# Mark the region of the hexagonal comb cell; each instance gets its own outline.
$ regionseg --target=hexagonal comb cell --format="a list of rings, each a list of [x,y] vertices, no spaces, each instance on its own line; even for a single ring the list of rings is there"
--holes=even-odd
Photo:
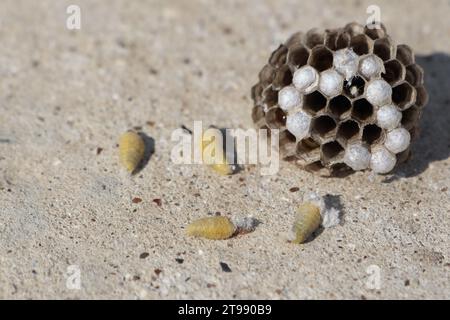
[[[339,118],[344,118],[346,114],[348,114],[351,108],[351,104],[350,100],[346,97],[342,95],[340,95],[330,100],[329,105],[329,109],[332,114]]]
[[[301,32],[297,32],[291,35],[285,43],[285,46],[289,48],[290,49],[294,47],[296,47],[302,44],[302,41],[304,37],[304,33],[300,31]]]
[[[287,47],[283,45],[280,45],[277,50],[274,51],[269,59],[269,63],[273,66],[278,68],[286,62],[286,59],[288,51]]]
[[[414,65],[409,65],[406,69],[406,73],[405,80],[413,86],[415,87],[419,86],[423,84],[423,69],[419,66],[416,64],[412,64]]]
[[[365,98],[357,100],[353,102],[352,116],[356,119],[361,121],[365,121],[372,117],[374,111],[373,107]]]
[[[252,110],[252,120],[256,123],[260,122],[263,118],[264,120],[265,114],[263,108],[260,106],[254,106]]]
[[[412,64],[414,64],[415,61],[413,52],[411,48],[409,46],[405,45],[398,45],[397,48],[397,53],[396,57],[403,65],[408,66]]]
[[[278,91],[274,90],[270,87],[268,87],[262,92],[262,96],[264,104],[269,108],[276,105],[278,101]]]
[[[405,69],[403,65],[397,60],[393,60],[389,61],[384,64],[385,68],[385,72],[386,73],[382,74],[383,79],[387,81],[388,83],[392,85],[404,79],[405,75]]]
[[[325,70],[331,68],[333,64],[333,55],[331,51],[324,46],[319,46],[317,47],[316,47],[312,50],[308,61],[309,65],[310,65],[320,72]]]
[[[387,38],[383,38],[381,39],[377,39],[374,44],[374,50],[373,52],[384,61],[387,61],[391,59],[393,50],[393,46]]]
[[[420,87],[416,87],[416,105],[420,106],[421,107],[425,106],[428,102],[429,96],[428,98],[428,94],[424,86],[418,86]]]
[[[336,42],[339,35],[340,34],[338,30],[326,30],[325,33],[324,43],[326,47],[327,47],[331,50],[336,50]]]
[[[407,108],[414,104],[416,100],[416,91],[411,85],[406,82],[403,83],[393,88],[392,95],[392,101],[402,110]]]
[[[276,70],[276,69],[270,65],[265,65],[258,75],[258,77],[261,83],[269,85],[273,80],[275,76]]]
[[[371,43],[369,43],[369,40],[366,35],[362,34],[361,34],[354,36],[351,40],[350,45],[353,49],[353,50],[356,54],[361,55],[368,54],[370,50]]]
[[[277,129],[281,128],[285,126],[286,118],[286,116],[284,112],[279,108],[275,107],[276,108],[272,108],[266,113],[265,117],[267,125],[272,129]]]
[[[329,135],[333,132],[336,127],[336,123],[332,117],[325,115],[323,115],[313,119],[312,124],[312,131],[322,137],[325,137]]]
[[[348,143],[346,142],[353,139],[357,137],[359,133],[360,129],[359,125],[356,121],[350,120],[348,120],[340,124],[336,135],[338,141],[339,141],[344,144]]]
[[[349,23],[343,27],[344,31],[348,33],[349,35],[353,37],[364,33],[364,26],[361,25],[361,24],[354,22],[350,23]]]
[[[325,108],[326,104],[327,104],[327,100],[320,92],[316,91],[315,91],[310,94],[304,96],[304,102],[303,109],[313,115],[324,108]]]
[[[295,68],[299,68],[307,64],[307,63],[309,56],[309,51],[305,47],[301,46],[290,49],[288,55],[288,62],[291,66]]]
[[[320,161],[321,155],[319,144],[311,138],[307,138],[302,140],[297,143],[296,149],[296,153],[300,163],[304,165],[306,165],[311,162]]]
[[[324,36],[322,32],[318,32],[320,31],[317,29],[312,29],[306,33],[305,45],[309,48],[311,49],[318,45],[323,44],[324,42]]]
[[[382,139],[383,131],[381,128],[374,124],[368,124],[363,128],[362,141],[363,141],[370,145],[378,142]]]
[[[344,148],[336,141],[332,141],[324,144],[321,147],[323,161],[326,163],[331,162],[331,161],[339,156],[343,155],[344,151]]]
[[[362,77],[356,76],[349,81],[344,81],[344,92],[348,97],[352,98],[356,98],[360,96],[364,93],[364,90],[366,82]]]
[[[262,102],[262,95],[264,90],[264,86],[262,83],[258,83],[251,88],[251,95],[252,99],[255,103],[255,105],[260,105]]]
[[[366,25],[364,29],[365,34],[369,36],[370,38],[374,40],[378,39],[383,38],[386,36],[386,30],[383,24],[378,25],[380,26],[372,25],[368,26]]]
[[[273,80],[272,85],[274,89],[279,90],[286,86],[290,85],[292,82],[293,75],[288,65],[285,65],[278,69],[278,70]]]
[[[402,118],[401,123],[404,128],[408,130],[414,128],[418,121],[420,117],[421,113],[421,108],[417,106],[412,106],[412,107],[402,112]]]
[[[335,45],[336,49],[334,50],[338,50],[343,49],[349,47],[351,39],[351,36],[346,32],[342,32],[337,36]]]
[[[288,130],[285,130],[279,133],[279,145],[281,149],[281,153],[287,157],[292,156],[296,154],[296,140],[295,136],[291,134]]]

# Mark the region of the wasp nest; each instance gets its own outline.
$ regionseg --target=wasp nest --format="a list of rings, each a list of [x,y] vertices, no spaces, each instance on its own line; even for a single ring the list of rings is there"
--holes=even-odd
[[[331,175],[343,170],[354,171],[369,169],[377,173],[389,173],[396,165],[408,159],[410,152],[410,140],[417,135],[419,117],[428,98],[423,82],[423,69],[416,64],[413,52],[407,45],[395,45],[382,24],[380,28],[371,29],[356,23],[351,23],[340,29],[327,30],[323,33],[314,28],[305,34],[300,32],[293,35],[273,52],[268,62],[259,73],[259,81],[252,89],[253,108],[252,117],[258,128],[280,129],[280,152],[284,159],[293,160],[307,170],[321,170]]]

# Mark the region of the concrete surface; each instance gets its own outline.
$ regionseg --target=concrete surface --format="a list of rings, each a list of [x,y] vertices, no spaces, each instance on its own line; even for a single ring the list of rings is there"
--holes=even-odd
[[[187,1],[1,0],[0,11],[0,298],[29,298],[80,299],[89,298],[152,299],[160,298],[365,299],[450,298],[450,189],[450,93],[450,5],[448,1],[379,1],[383,20],[394,39],[414,47],[427,73],[426,80],[431,98],[423,118],[423,133],[414,146],[414,158],[390,176],[370,178],[366,173],[358,173],[344,179],[325,179],[283,163],[277,176],[262,176],[254,165],[231,177],[221,177],[203,167],[170,163],[171,132],[183,124],[191,128],[194,120],[229,128],[252,127],[250,89],[271,51],[294,31],[341,26],[350,21],[366,22],[366,7],[374,1]],[[305,193],[313,190],[338,197],[344,206],[344,224],[320,233],[315,239],[302,247],[287,243],[285,237],[296,207]],[[224,241],[210,241],[185,237],[183,228],[192,220],[216,212],[232,215],[252,215],[262,221],[255,232]],[[137,125],[154,140],[155,151],[144,170],[130,178],[119,165],[116,144],[121,133]],[[70,31],[65,28],[68,4],[81,6],[82,30]],[[223,272],[219,262],[227,263],[232,272]],[[80,290],[76,290],[77,269],[81,277]],[[144,200],[133,204],[134,196]]]

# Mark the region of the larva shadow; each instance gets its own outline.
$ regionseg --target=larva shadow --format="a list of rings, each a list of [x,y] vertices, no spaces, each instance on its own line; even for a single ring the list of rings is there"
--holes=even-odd
[[[301,244],[307,244],[313,241],[323,233],[325,228],[321,226],[319,228],[312,233],[310,237],[308,237],[306,241]]]
[[[145,147],[144,157],[132,174],[134,175],[141,171],[147,164],[151,158],[155,150],[155,141],[154,139],[143,132],[138,132],[139,136],[143,139]]]
[[[449,103],[450,105],[450,91],[446,89],[450,87],[450,55],[445,53],[436,53],[429,55],[417,55],[416,61],[425,70],[425,86],[429,94],[429,103],[424,107],[422,117],[420,121],[420,133],[416,140],[412,142],[412,152],[411,159],[395,171],[393,176],[386,179],[382,182],[389,183],[403,177],[413,177],[419,175],[427,169],[431,163],[438,161],[445,160],[450,157],[450,131],[447,126],[450,121]]]

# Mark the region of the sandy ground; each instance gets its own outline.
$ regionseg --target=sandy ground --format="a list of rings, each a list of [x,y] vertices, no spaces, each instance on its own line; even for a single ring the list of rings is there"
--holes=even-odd
[[[383,20],[395,40],[415,47],[419,62],[426,70],[426,82],[431,98],[422,120],[422,135],[414,144],[414,158],[392,175],[370,179],[366,173],[356,173],[345,179],[326,179],[305,172],[288,163],[282,163],[277,175],[262,176],[258,167],[251,166],[231,177],[221,177],[201,166],[177,165],[170,162],[171,132],[183,124],[191,128],[194,120],[229,128],[252,128],[250,89],[272,50],[293,32],[314,27],[339,27],[350,21],[366,22],[366,7],[373,1],[187,1],[1,0],[0,7],[0,298],[105,298],[148,299],[164,298],[363,299],[450,298],[450,189],[450,93],[450,5],[448,1],[379,1]],[[339,198],[344,207],[344,224],[324,231],[306,245],[298,246],[285,242],[295,209],[305,193],[313,190]],[[189,221],[218,212],[224,215],[252,215],[261,221],[255,232],[222,242],[187,238],[183,229]],[[117,139],[127,128],[140,127],[154,141],[155,153],[140,173],[130,178],[118,163]],[[68,4],[81,6],[82,29],[72,32],[65,28]],[[224,272],[219,263],[226,263],[232,272]],[[142,203],[132,203],[134,197],[142,198]],[[76,288],[78,271],[80,275],[80,289]]]

